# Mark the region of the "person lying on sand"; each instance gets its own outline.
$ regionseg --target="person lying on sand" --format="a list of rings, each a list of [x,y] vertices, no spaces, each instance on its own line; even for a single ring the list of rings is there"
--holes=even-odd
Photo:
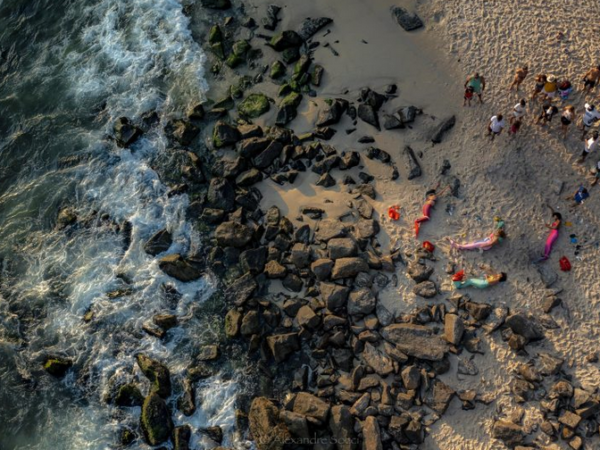
[[[508,90],[512,90],[512,88],[516,86],[516,90],[518,91],[520,85],[525,79],[528,74],[528,67],[529,66],[525,65],[524,66],[516,69],[513,81],[510,86]]]
[[[468,77],[464,85],[464,88],[472,87],[474,91],[478,96],[480,103],[483,103],[482,96],[483,90],[484,92],[486,86],[484,77],[479,74],[480,73],[476,73],[472,76]]]
[[[544,250],[544,255],[535,262],[546,261],[549,257],[551,253],[553,246],[557,240],[559,235],[559,229],[561,225],[562,215],[554,210],[553,208],[548,205],[545,205],[551,210],[553,222],[544,225],[547,228],[551,230],[547,238]]]
[[[481,267],[487,275],[483,278],[467,278],[462,270],[453,275],[452,278],[453,284],[456,289],[463,289],[469,287],[474,287],[480,289],[484,289],[506,281],[507,279],[507,274],[503,272],[497,273],[482,265]]]
[[[442,196],[449,191],[450,187],[451,186],[447,186],[441,193],[437,194],[437,190],[440,183],[438,183],[435,188],[430,190],[426,192],[426,200],[423,206],[422,211],[422,216],[416,219],[414,223],[415,238],[418,238],[420,229],[422,223],[430,220],[432,208],[434,207],[438,197]]]
[[[590,69],[583,77],[584,89],[586,92],[590,92],[595,86],[600,78],[600,65]]]
[[[506,237],[504,230],[504,221],[500,217],[496,216],[494,219],[494,229],[490,235],[486,238],[465,244],[459,244],[450,238],[447,238],[452,248],[459,250],[478,250],[482,252],[490,249],[494,246],[502,242]]]

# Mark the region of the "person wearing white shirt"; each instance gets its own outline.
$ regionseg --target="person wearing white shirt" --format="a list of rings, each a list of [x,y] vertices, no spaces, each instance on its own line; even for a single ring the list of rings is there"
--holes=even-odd
[[[514,106],[513,111],[513,116],[510,120],[510,124],[511,124],[516,120],[521,120],[525,114],[526,99],[521,99],[519,103]]]
[[[587,131],[594,125],[596,121],[600,120],[600,112],[596,109],[594,105],[586,103],[585,106],[585,112],[582,117],[581,128],[583,133],[581,139],[583,140]]]
[[[585,142],[584,149],[580,157],[577,161],[577,163],[583,163],[589,154],[597,149],[600,144],[599,133],[596,131],[594,131],[591,137]]]
[[[500,135],[502,132],[506,124],[502,114],[499,114],[492,117],[488,126],[488,136],[492,135],[491,136],[491,141],[493,141],[496,135]]]

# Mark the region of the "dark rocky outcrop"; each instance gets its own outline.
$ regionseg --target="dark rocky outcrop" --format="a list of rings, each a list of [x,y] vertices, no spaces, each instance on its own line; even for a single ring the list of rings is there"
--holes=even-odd
[[[145,243],[144,247],[144,251],[149,254],[155,256],[163,252],[167,251],[170,247],[172,243],[172,237],[168,230],[162,229],[156,233]]]
[[[408,31],[412,31],[420,28],[424,25],[421,19],[415,14],[412,14],[402,7],[396,6],[392,8],[392,14],[395,18],[398,23],[404,30]]]
[[[168,407],[163,399],[156,393],[150,393],[146,398],[143,404],[140,420],[141,427],[145,439],[148,444],[155,446],[167,441],[170,438],[173,427],[173,425]]]
[[[409,146],[405,146],[404,151],[409,172],[407,179],[410,180],[422,176],[422,170],[418,161],[411,147]]]
[[[138,354],[135,358],[140,369],[151,383],[151,392],[156,393],[161,397],[167,399],[171,394],[171,382],[169,369],[163,364],[142,354]]]
[[[307,40],[319,31],[319,30],[333,22],[333,20],[329,18],[323,17],[318,18],[309,18],[305,19],[299,28],[297,34],[305,41]]]
[[[159,260],[159,268],[168,275],[180,281],[187,282],[194,281],[202,277],[204,273],[202,269],[197,262],[187,259],[179,254],[174,254],[170,255],[166,255]]]

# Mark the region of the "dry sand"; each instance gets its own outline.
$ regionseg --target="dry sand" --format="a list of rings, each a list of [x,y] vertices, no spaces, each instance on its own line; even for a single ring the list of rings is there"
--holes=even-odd
[[[306,17],[328,16],[334,19],[329,36],[318,33],[313,40],[330,43],[340,56],[321,46],[315,51],[315,61],[325,67],[326,75],[319,95],[356,100],[360,88],[367,86],[381,93],[387,84],[397,83],[400,96],[386,103],[381,110],[392,113],[401,106],[414,105],[425,110],[411,129],[378,132],[359,120],[356,132],[347,136],[344,130],[353,126],[346,116],[337,127],[338,133],[330,143],[340,150],[364,150],[367,146],[355,142],[362,135],[374,136],[377,146],[391,154],[400,171],[400,179],[390,182],[390,167],[362,157],[366,171],[376,176],[377,200],[372,202],[382,226],[379,238],[384,246],[397,245],[406,250],[414,247],[412,221],[419,215],[425,191],[437,182],[442,161],[447,158],[453,166],[449,173],[462,181],[459,198],[445,197],[437,204],[431,221],[422,227],[421,240],[430,240],[438,246],[434,277],[444,292],[429,302],[412,294],[413,284],[400,265],[397,269],[398,287],[389,286],[379,297],[398,315],[432,303],[444,303],[451,290],[445,268],[449,260],[473,275],[481,273],[478,267],[482,262],[510,275],[507,283],[485,291],[468,293],[476,301],[505,305],[542,315],[541,302],[547,291],[531,259],[541,254],[547,233],[543,224],[550,220],[545,201],[562,212],[570,227],[564,227],[550,260],[545,265],[559,276],[552,289],[560,289],[563,305],[551,314],[561,328],[546,331],[547,339],[541,344],[527,346],[532,359],[542,350],[562,357],[575,385],[594,391],[600,383],[599,365],[586,362],[586,356],[600,350],[598,342],[599,294],[598,210],[600,199],[596,189],[591,189],[591,198],[582,206],[570,210],[564,196],[584,181],[585,170],[599,158],[593,154],[583,166],[573,163],[583,147],[574,125],[566,141],[559,138],[557,117],[550,130],[541,130],[530,121],[539,112],[538,104],[528,103],[526,127],[514,141],[504,134],[491,144],[484,134],[488,119],[499,111],[508,116],[520,97],[533,89],[533,75],[542,72],[569,77],[578,89],[583,73],[598,62],[595,43],[600,33],[591,19],[598,5],[593,1],[538,0],[491,2],[452,0],[408,2],[345,0],[304,0],[283,6],[280,29],[294,29]],[[497,400],[488,406],[479,403],[475,411],[462,411],[458,400],[453,401],[447,413],[431,427],[423,449],[456,450],[504,449],[503,445],[490,437],[493,418],[515,409],[508,387],[516,363],[528,360],[511,351],[498,333],[483,337],[486,355],[475,355],[473,361],[480,370],[477,376],[457,376],[454,357],[452,371],[442,378],[456,390],[472,388]],[[276,204],[293,219],[300,205],[320,206],[333,218],[348,211],[347,202],[352,198],[343,184],[327,189],[315,186],[318,175],[307,171],[291,186],[281,187],[268,180],[258,186],[265,195],[264,205]],[[487,236],[495,214],[505,218],[509,239],[499,247],[483,254],[474,252],[452,255],[443,238],[447,236],[465,240]],[[486,78],[485,105],[462,108],[464,77],[478,69]],[[389,8],[396,3],[418,12],[426,24],[424,29],[407,34],[392,18]],[[305,99],[298,118],[290,124],[298,133],[311,130],[323,102]],[[419,154],[424,175],[409,182],[401,150],[408,144]],[[458,122],[441,145],[432,146],[428,139],[438,121],[454,113]],[[508,89],[515,67],[527,62],[531,71],[518,94]],[[526,403],[524,426],[534,431],[541,418],[537,402]],[[402,220],[390,223],[385,213],[388,206],[397,203],[402,206]],[[248,14],[260,17],[268,1],[249,1]],[[566,254],[574,266],[570,273],[559,272],[558,258]],[[576,93],[570,99],[580,113],[585,102],[596,98]],[[577,259],[569,235],[574,233],[580,243],[588,243]],[[560,198],[554,191],[555,179],[566,183]],[[586,441],[587,448],[600,448],[598,435]],[[449,203],[454,208],[452,216],[445,211]],[[557,40],[557,32],[565,33],[564,40]]]

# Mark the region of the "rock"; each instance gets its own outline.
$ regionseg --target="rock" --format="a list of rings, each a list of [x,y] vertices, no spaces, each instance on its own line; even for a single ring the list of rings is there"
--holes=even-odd
[[[494,308],[491,314],[488,318],[486,325],[484,327],[488,333],[491,333],[503,325],[508,314],[508,308],[505,306],[501,306]]]
[[[545,352],[539,352],[537,361],[539,364],[539,369],[541,374],[545,376],[557,374],[559,372],[564,360]]]
[[[259,169],[264,169],[271,165],[280,155],[283,149],[283,145],[277,141],[272,141],[269,146],[253,159],[253,165]]]
[[[326,305],[329,310],[333,311],[341,307],[345,306],[347,301],[350,290],[348,287],[342,286],[332,283],[320,283],[319,289],[320,289],[321,296]]]
[[[284,126],[290,122],[296,117],[297,113],[297,109],[300,104],[302,100],[302,95],[295,92],[292,92],[285,97],[282,101],[279,106],[279,111],[276,120],[276,124],[280,126]]]
[[[215,360],[219,358],[219,349],[218,345],[203,345],[199,350],[197,358],[200,361],[211,361]],[[242,327],[245,325],[242,323]]]
[[[241,324],[240,331],[243,336],[249,337],[255,334],[259,334],[261,330],[261,326],[260,319],[259,315],[257,311],[251,310],[246,313],[243,318]]]
[[[537,264],[536,267],[539,273],[541,280],[544,284],[546,288],[550,288],[558,279],[558,275],[549,265],[545,264]]]
[[[524,337],[529,341],[534,341],[543,339],[545,337],[543,329],[537,320],[531,315],[527,316],[523,313],[517,313],[510,316],[506,320],[506,325],[515,333]]]
[[[224,247],[233,247],[238,248],[243,247],[251,241],[253,237],[253,232],[249,227],[236,222],[230,221],[222,223],[218,226],[215,232],[215,236],[217,240],[218,245]]]
[[[471,359],[463,358],[459,358],[458,364],[458,368],[457,370],[459,374],[474,376],[479,373],[477,366],[473,363]]]
[[[494,424],[492,430],[492,434],[493,438],[503,441],[507,446],[512,447],[524,443],[525,437],[522,427],[511,422],[504,420],[497,420]]]
[[[260,171],[255,168],[249,170],[242,173],[236,178],[235,182],[238,186],[243,187],[249,187],[263,180],[263,175]]]
[[[250,430],[259,450],[282,450],[285,444],[291,437],[290,433],[286,425],[279,420],[279,411],[274,404],[264,397],[253,398],[248,417]]]
[[[420,421],[413,419],[408,424],[404,432],[407,438],[414,444],[419,444],[423,442],[424,438],[424,431]]]
[[[340,121],[343,114],[348,107],[348,103],[346,100],[338,99],[333,99],[327,109],[320,112],[316,123],[316,127],[325,127],[336,124]]]
[[[421,19],[415,14],[411,14],[405,9],[398,6],[392,7],[392,14],[395,18],[400,26],[406,31],[412,31],[423,27],[423,23]]]
[[[445,314],[445,339],[451,344],[455,345],[459,345],[463,335],[464,331],[464,324],[461,318],[455,314]]]
[[[252,295],[258,286],[251,272],[248,272],[241,277],[236,279],[229,287],[226,292],[228,299],[234,302],[237,307],[245,303]]]
[[[437,294],[437,288],[435,284],[431,281],[424,281],[413,287],[413,293],[421,297],[426,298],[434,298]]]
[[[363,450],[383,450],[383,446],[381,440],[381,432],[376,418],[372,416],[368,416],[363,424],[363,430],[362,428],[363,436]]]
[[[433,134],[431,139],[434,144],[437,144],[442,142],[443,137],[446,132],[453,128],[456,122],[455,115],[443,120],[438,126]]]
[[[341,258],[352,257],[357,256],[358,252],[358,247],[352,239],[348,238],[334,238],[329,240],[327,246],[330,258],[334,260]]]
[[[375,110],[371,105],[365,104],[360,104],[358,107],[358,117],[363,121],[373,126],[378,130],[380,130],[379,120],[377,114]]]
[[[244,116],[248,118],[256,118],[260,116],[269,111],[270,107],[270,103],[268,97],[261,93],[252,93],[245,98],[238,106],[238,112]]]
[[[410,180],[422,176],[422,171],[420,165],[411,147],[409,146],[405,146],[404,151],[404,155],[405,155],[409,172],[407,179]]]
[[[278,262],[273,260],[266,263],[264,271],[268,278],[273,279],[283,279],[287,273],[287,269]]]
[[[200,132],[199,128],[193,124],[189,122],[181,120],[178,120],[173,123],[173,136],[178,143],[183,146],[189,146]]]
[[[344,152],[340,160],[339,167],[340,170],[347,170],[354,167],[358,166],[360,162],[360,156],[358,152],[354,151],[348,151]]]
[[[167,251],[170,247],[172,243],[172,236],[166,229],[162,229],[156,233],[145,243],[144,247],[144,251],[149,254],[155,256],[163,252]]]
[[[378,374],[382,376],[386,376],[393,372],[394,369],[393,364],[391,359],[389,358],[368,342],[367,342],[363,351],[362,356],[365,362]]]
[[[329,18],[323,17],[318,18],[309,18],[305,19],[299,28],[297,34],[302,40],[306,41],[324,27],[333,22],[333,20]]]
[[[188,379],[184,379],[183,384],[183,390],[182,395],[178,398],[177,403],[177,409],[182,412],[185,416],[189,416],[193,415],[196,410],[195,399],[195,390],[192,382]]]
[[[332,436],[335,439],[338,450],[357,450],[357,445],[354,430],[354,419],[348,407],[344,405],[336,405],[331,408],[331,413],[329,421],[329,429],[331,430]]]
[[[366,240],[371,238],[378,234],[380,229],[379,224],[376,220],[372,219],[359,219],[355,227],[355,235],[358,239],[362,240]]]
[[[376,309],[376,315],[379,322],[381,326],[387,326],[391,324],[394,320],[394,316],[381,302],[377,302]]]
[[[281,410],[281,417],[288,429],[294,437],[302,439],[310,439],[310,434],[307,419],[303,415],[295,413],[290,411]]]
[[[425,399],[425,403],[435,411],[440,414],[444,414],[451,401],[455,394],[454,390],[440,380],[438,379],[433,381],[433,386],[427,395]]]
[[[410,356],[431,361],[439,361],[443,359],[448,350],[448,346],[445,341],[438,336],[433,335],[432,330],[424,326],[411,324],[392,324],[382,329],[381,334],[384,339],[396,345],[396,349]]]
[[[549,398],[552,399],[558,398],[569,399],[573,397],[574,393],[574,389],[572,385],[568,381],[564,380],[560,380],[554,384],[551,388],[549,392]]]
[[[581,421],[583,419],[578,415],[566,410],[563,410],[558,420],[559,422],[572,429],[575,430]]]
[[[57,228],[60,230],[64,229],[69,226],[75,224],[77,221],[77,216],[74,211],[70,208],[64,208],[60,210],[60,211],[57,217]]]
[[[417,261],[409,262],[407,273],[415,282],[420,283],[429,280],[434,271],[433,267],[422,264]]]
[[[334,186],[336,183],[335,179],[328,173],[324,173],[315,184],[322,187],[328,188]]]
[[[289,333],[285,334],[280,334],[267,337],[267,343],[271,351],[276,362],[282,362],[286,360],[288,356],[300,349],[300,345],[297,333]]]
[[[139,368],[151,383],[151,387],[150,391],[156,393],[161,397],[167,399],[171,394],[171,388],[170,373],[168,369],[165,365],[142,354],[136,354],[136,360]]]
[[[315,86],[320,86],[322,81],[322,78],[324,74],[324,69],[321,65],[315,64],[313,67],[311,78],[311,83]]]
[[[293,292],[300,292],[304,285],[300,277],[292,273],[288,273],[284,279],[283,278],[282,284],[285,288]]]
[[[235,309],[230,309],[225,317],[225,324],[224,328],[227,337],[232,338],[237,336],[240,330],[242,315],[240,312]]]
[[[59,378],[64,376],[68,370],[72,367],[73,363],[70,359],[65,358],[58,356],[47,356],[43,365],[44,370],[53,376]]]
[[[230,0],[201,0],[201,5],[206,8],[212,9],[223,10],[229,9],[231,7],[231,3]]]
[[[235,192],[229,181],[224,178],[216,177],[211,180],[207,195],[207,200],[213,208],[220,209],[229,212],[233,211],[235,208]]]
[[[369,314],[374,311],[377,303],[377,301],[370,289],[366,288],[361,288],[361,289],[351,292],[347,304],[347,310],[349,315],[355,315],[360,314],[364,315]]]
[[[408,390],[416,390],[420,386],[421,380],[421,374],[419,368],[414,365],[406,367],[402,370],[401,375],[402,380],[404,387]]]
[[[147,443],[154,446],[158,445],[168,440],[171,434],[173,427],[169,409],[163,399],[157,393],[151,392],[144,401],[140,418],[140,422],[144,437]]]
[[[115,405],[123,407],[131,407],[142,406],[144,401],[144,397],[141,393],[139,389],[135,384],[131,383],[126,383],[128,384],[121,385],[117,391],[114,400]]]
[[[297,268],[301,269],[305,268],[309,265],[310,261],[310,247],[303,243],[297,242],[292,246],[290,258],[292,262]]]
[[[306,392],[301,392],[296,395],[293,406],[293,412],[319,420],[322,423],[326,423],[329,415],[330,405],[317,397]]]
[[[273,49],[279,52],[289,48],[298,47],[302,45],[303,41],[301,37],[295,31],[287,30],[274,36],[270,41],[269,44]]]
[[[191,427],[188,425],[179,426],[174,428],[173,433],[173,450],[190,450],[189,443],[191,436]]]
[[[138,127],[132,124],[129,119],[125,117],[121,117],[115,122],[114,129],[115,139],[119,147],[126,148],[133,144],[136,140],[137,141],[142,134],[142,130]]]
[[[369,268],[367,263],[361,258],[357,257],[350,257],[348,258],[340,258],[335,261],[333,269],[331,278],[334,280],[351,277],[355,277],[358,273],[363,272],[368,272]]]
[[[411,123],[416,119],[416,116],[419,111],[416,107],[412,106],[408,106],[408,107],[401,108],[398,112],[399,115],[401,119],[404,124]]]
[[[310,307],[305,305],[300,308],[296,316],[297,321],[299,326],[304,327],[311,329],[314,329],[318,327],[320,323],[320,318],[314,312]]]
[[[334,238],[343,237],[347,235],[347,231],[348,227],[343,223],[338,220],[327,219],[321,221],[316,229],[315,234],[315,239],[318,241],[326,242]]]
[[[385,114],[383,116],[383,125],[384,129],[389,130],[394,129],[405,128],[405,127],[401,120],[397,117],[393,115]]]
[[[252,158],[259,154],[263,151],[272,143],[271,139],[264,137],[251,137],[240,141],[237,145],[237,149],[241,156],[245,158]]]
[[[173,254],[171,255],[166,255],[159,260],[159,267],[164,273],[180,281],[185,282],[194,281],[202,277],[204,273],[194,261],[185,258],[178,254]]]
[[[542,308],[545,313],[550,313],[555,307],[559,306],[562,302],[562,300],[554,295],[547,295],[542,302]]]
[[[473,318],[478,321],[483,321],[489,317],[492,311],[492,307],[489,304],[473,302],[470,301],[465,304],[466,309]]]
[[[352,351],[353,350],[340,348],[336,348],[331,351],[331,355],[334,362],[337,367],[344,371],[349,372],[352,370],[353,366],[354,355]]]
[[[333,260],[327,259],[318,259],[311,264],[311,270],[315,276],[318,281],[323,281],[329,278],[334,264]]]
[[[315,220],[320,219],[321,219],[325,212],[324,210],[319,208],[307,206],[301,206],[300,209],[300,213],[306,215],[310,218]]]
[[[213,131],[213,144],[216,148],[220,148],[225,147],[231,145],[235,145],[241,138],[239,131],[234,127],[227,123],[223,121],[218,121],[215,125]]]

